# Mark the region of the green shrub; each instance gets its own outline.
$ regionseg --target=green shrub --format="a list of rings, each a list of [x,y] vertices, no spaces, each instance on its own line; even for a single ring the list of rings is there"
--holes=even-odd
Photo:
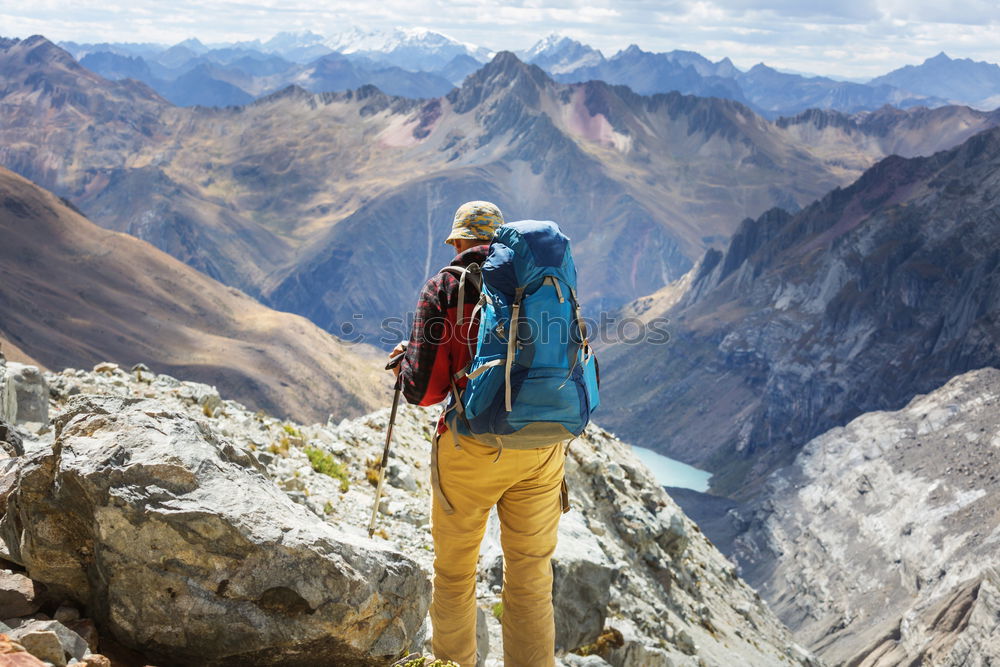
[[[331,477],[340,480],[340,488],[341,492],[346,492],[349,487],[349,479],[346,471],[343,465],[335,461],[332,455],[316,447],[308,446],[304,450],[314,471]]]

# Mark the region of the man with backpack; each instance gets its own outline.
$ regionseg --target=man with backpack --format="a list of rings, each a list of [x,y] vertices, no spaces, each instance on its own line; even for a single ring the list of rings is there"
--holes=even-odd
[[[393,354],[406,350],[396,371],[401,376],[403,393],[409,403],[429,406],[450,397],[448,407],[439,421],[431,455],[433,498],[431,529],[435,552],[432,616],[434,657],[455,661],[464,667],[476,666],[476,574],[479,551],[491,507],[497,506],[504,557],[502,624],[506,667],[543,667],[554,664],[555,633],[553,612],[551,558],[556,546],[559,517],[568,508],[564,480],[565,441],[581,433],[597,400],[596,378],[587,379],[589,363],[596,370],[576,301],[575,274],[566,238],[553,223],[526,222],[506,224],[497,206],[477,200],[460,206],[446,242],[455,246],[457,255],[450,265],[428,280],[421,291],[409,344],[397,346]]]

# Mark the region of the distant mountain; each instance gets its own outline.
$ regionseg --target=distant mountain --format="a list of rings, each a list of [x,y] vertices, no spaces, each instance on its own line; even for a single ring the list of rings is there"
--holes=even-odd
[[[643,445],[717,472],[712,482],[715,491],[752,494],[765,474],[789,461],[807,440],[864,412],[899,408],[918,393],[932,390],[960,372],[1000,363],[1000,182],[1000,128],[975,135],[959,147],[921,159],[885,158],[848,188],[837,189],[795,215],[777,209],[743,223],[724,252],[709,250],[676,294],[647,301],[638,311],[642,317],[663,316],[670,319],[672,338],[668,345],[615,345],[605,352],[602,367],[617,369],[605,375],[608,399],[602,406],[602,421]]]
[[[171,82],[158,87],[158,91],[177,106],[193,106],[197,105],[218,107],[246,105],[253,101],[254,97],[242,89],[215,76],[213,67],[203,64],[189,71]]]
[[[141,361],[154,369],[217,385],[222,392],[249,405],[305,421],[325,421],[330,412],[343,416],[360,415],[380,405],[385,396],[378,389],[379,363],[364,346],[349,347],[298,316],[271,311],[246,295],[213,280],[131,236],[104,230],[90,222],[60,199],[0,167],[0,310],[0,335],[48,367],[86,367],[109,359],[127,367]]]
[[[129,78],[149,84],[156,81],[148,64],[142,57],[125,55],[108,51],[100,51],[85,55],[79,61],[82,66],[106,79],[117,80]]]
[[[449,81],[457,86],[461,84],[465,78],[482,67],[482,63],[471,56],[462,54],[456,56],[446,65],[435,73],[439,76]]]
[[[942,52],[918,66],[908,65],[872,80],[870,85],[891,85],[928,96],[932,96],[986,110],[1000,108],[1000,65],[967,59],[952,59]]]
[[[306,63],[333,52],[331,48],[325,44],[326,39],[322,36],[307,30],[298,32],[281,32],[262,44],[259,41],[255,43],[242,43],[238,45],[273,54],[277,54],[290,61],[300,63]]]
[[[144,58],[148,58],[162,52],[168,47],[162,44],[150,43],[109,43],[83,44],[70,41],[63,41],[58,43],[59,47],[70,53],[77,61],[91,53],[106,52],[127,56],[136,56]]]
[[[454,87],[451,80],[433,73],[410,71],[356,56],[352,58],[332,52],[305,65],[295,64],[279,56],[241,49],[206,50],[186,61],[172,56],[164,60],[175,66],[168,68],[158,61],[153,61],[152,65],[142,58],[104,52],[90,53],[80,63],[108,79],[134,78],[146,83],[171,102],[179,106],[232,106],[249,104],[257,97],[272,93],[294,83],[314,92],[337,92],[373,84],[389,94],[417,98],[441,97]],[[469,56],[457,56],[451,64],[454,77],[469,69],[461,59]]]
[[[160,65],[169,70],[175,70],[181,68],[187,63],[196,59],[207,50],[203,48],[194,49],[185,44],[190,44],[191,40],[186,40],[188,41],[179,43],[155,55],[152,59]]]
[[[808,109],[832,109],[849,113],[872,110],[888,105],[904,108],[918,106],[937,107],[947,103],[945,99],[916,93],[884,83],[861,84],[835,80],[823,77],[807,77],[779,72],[763,64],[758,64],[745,73],[738,74],[735,78],[750,105],[769,118],[799,114]]]
[[[597,66],[604,62],[604,56],[599,51],[570,38],[553,33],[538,42],[528,50],[520,54],[521,60],[538,66],[552,75],[557,75],[573,71],[580,68]]]
[[[674,91],[686,94],[744,101],[744,96],[737,82],[731,78],[729,73],[735,69],[728,60],[712,63],[706,59],[690,52],[654,53],[644,51],[635,44],[608,59],[556,75],[556,80],[569,83],[593,80],[600,80],[615,84],[626,85],[640,94],[649,95]]]
[[[360,58],[351,59],[343,55],[335,53],[318,59],[295,73],[293,77],[286,77],[312,92],[334,92],[355,89],[368,85],[372,85],[391,95],[413,98],[429,98],[443,96],[454,87],[451,81],[435,74],[423,72],[413,72]]]
[[[327,40],[324,44],[332,50],[346,55],[363,57],[379,62],[404,68],[413,71],[437,71],[443,69],[457,56],[466,55],[483,62],[489,55],[489,50],[461,43],[439,33],[420,28],[397,29],[390,31],[369,31],[353,28]]]
[[[870,85],[839,81],[823,77],[807,77],[779,72],[760,63],[745,73],[739,71],[728,58],[715,63],[694,52],[676,51],[665,53],[650,53],[633,45],[608,59],[574,69],[560,68],[559,72],[551,70],[557,80],[567,82],[598,80],[625,85],[642,94],[652,94],[676,91],[686,94],[719,97],[743,102],[767,118],[794,115],[812,108],[837,110],[851,113],[876,109],[889,104],[903,108],[918,106],[940,106],[946,103],[945,99],[909,92],[886,84]]]

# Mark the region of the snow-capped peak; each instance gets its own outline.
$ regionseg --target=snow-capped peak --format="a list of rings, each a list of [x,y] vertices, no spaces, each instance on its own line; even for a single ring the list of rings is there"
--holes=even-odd
[[[303,48],[310,47],[322,44],[325,38],[321,35],[308,30],[292,32],[279,32],[262,45],[266,51],[282,51],[297,48]]]
[[[555,32],[552,32],[534,44],[531,48],[524,52],[526,58],[530,58],[550,52],[565,48],[574,44],[581,44],[573,39]]]
[[[603,54],[599,51],[572,38],[553,32],[539,41],[530,49],[522,54],[523,59],[539,66],[553,74],[559,74],[569,72],[579,68],[599,65],[604,59]]]

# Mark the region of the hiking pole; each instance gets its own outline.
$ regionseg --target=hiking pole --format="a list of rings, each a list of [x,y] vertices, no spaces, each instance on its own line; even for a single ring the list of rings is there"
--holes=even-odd
[[[401,389],[402,376],[397,374],[395,381],[393,400],[386,433],[384,448],[379,468],[379,476],[372,513],[368,529],[369,538],[373,537],[377,515],[385,478],[385,473],[388,463],[392,433],[397,412]],[[405,354],[405,346],[402,351],[391,357],[385,368],[389,370],[398,365]]]

